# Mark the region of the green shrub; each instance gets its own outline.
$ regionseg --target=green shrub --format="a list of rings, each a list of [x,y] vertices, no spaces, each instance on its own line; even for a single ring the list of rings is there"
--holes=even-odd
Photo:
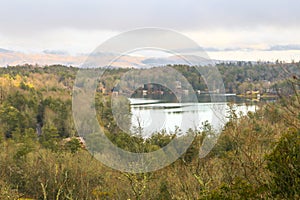
[[[300,130],[294,129],[290,129],[287,133],[283,135],[278,143],[272,153],[267,156],[268,162],[268,168],[272,173],[272,180],[270,184],[270,189],[272,193],[273,197],[277,197],[287,199],[300,199],[300,189],[299,191],[300,185]]]

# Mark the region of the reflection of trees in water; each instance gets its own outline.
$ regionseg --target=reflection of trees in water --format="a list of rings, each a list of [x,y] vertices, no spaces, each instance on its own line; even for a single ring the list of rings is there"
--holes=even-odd
[[[131,95],[131,98],[145,98],[149,99],[160,100],[172,103],[178,103],[178,101],[175,95],[171,92],[160,94],[150,94],[144,95],[140,92],[136,92]]]

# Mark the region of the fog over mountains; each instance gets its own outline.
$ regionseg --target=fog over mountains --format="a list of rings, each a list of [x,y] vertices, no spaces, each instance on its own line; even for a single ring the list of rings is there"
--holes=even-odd
[[[0,49],[0,66],[3,67],[10,65],[11,66],[27,64],[50,65],[55,64],[70,65],[78,67],[82,66],[86,63],[91,62],[100,67],[109,66],[113,67],[132,68],[146,68],[154,66],[158,66],[170,64],[189,64],[178,56],[165,56],[161,57],[157,56],[126,55],[119,56],[119,55],[111,53],[104,53],[71,55],[66,52],[62,51],[49,50],[45,50],[39,53],[27,53],[15,51],[4,49]]]
[[[127,54],[123,55],[115,54],[110,52],[84,53],[70,54],[68,51],[48,49],[31,52],[23,51],[19,51],[3,48],[0,47],[0,67],[30,64],[46,65],[59,64],[70,66],[80,67],[86,63],[91,61],[96,65],[100,67],[107,66],[126,68],[145,68],[170,64],[189,64],[181,56],[169,54],[170,55],[161,55],[156,53],[152,54]],[[244,49],[242,48],[230,48],[224,49],[211,47],[207,47],[202,49],[187,49],[183,56],[197,55],[197,52],[201,52],[200,54],[204,56],[207,61],[202,62],[205,64],[207,63],[211,64],[216,62],[241,61],[249,61],[253,62],[262,61],[269,61],[274,62],[278,59],[287,62],[294,61],[298,62],[297,58],[300,56],[300,45],[295,44],[293,45],[276,45],[261,49],[249,48]]]

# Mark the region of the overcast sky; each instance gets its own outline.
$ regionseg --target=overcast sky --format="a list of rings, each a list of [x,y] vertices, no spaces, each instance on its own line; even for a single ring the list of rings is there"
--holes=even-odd
[[[142,27],[158,27],[172,29],[184,34],[194,40],[208,51],[209,55],[226,59],[252,59],[272,60],[277,56],[287,60],[291,59],[300,60],[300,0],[294,0],[209,0],[205,1],[195,0],[113,0],[52,0],[48,1],[34,0],[0,0],[0,48],[29,52],[49,51],[68,52],[73,54],[84,53],[89,53],[104,41],[111,37],[124,31]]]

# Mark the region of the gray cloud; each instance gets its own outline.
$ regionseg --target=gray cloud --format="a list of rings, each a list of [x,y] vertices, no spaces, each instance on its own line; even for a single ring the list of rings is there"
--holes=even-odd
[[[300,50],[300,44],[287,44],[285,45],[274,45],[264,49],[258,48],[260,49],[254,48],[242,48],[238,47],[232,48],[223,48],[207,47],[195,49],[184,49],[184,52],[189,53],[195,52],[198,51],[215,52],[222,52],[239,51],[249,51],[247,52],[254,51],[281,51],[296,50]]]
[[[186,64],[188,63],[183,60],[179,59],[175,57],[169,57],[165,58],[148,58],[143,60],[142,63],[147,65],[150,66],[158,66],[172,64]]]
[[[103,0],[99,1],[89,0],[54,0],[50,1],[30,0],[23,1],[13,0],[5,0],[1,1],[0,14],[0,21],[1,33],[20,34],[29,34],[60,28],[65,28],[107,30],[126,30],[138,27],[152,26],[170,28],[178,30],[210,29],[219,28],[231,29],[238,28],[251,28],[259,26],[271,26],[286,27],[288,26],[299,27],[300,23],[300,13],[298,9],[300,6],[300,1],[296,0],[267,0],[263,1],[259,0],[244,1],[236,0],[211,0],[207,1],[191,0],[153,0],[149,1],[131,0]]]
[[[272,46],[268,49],[266,50],[271,51],[279,51],[294,50],[300,50],[300,45],[298,44],[292,44],[294,45],[288,44],[290,45],[278,45]]]
[[[199,52],[203,51],[208,52],[222,52],[239,51],[249,51],[260,50],[262,49],[246,48],[235,47],[233,48],[224,48],[208,47],[201,47],[197,48],[191,48],[180,50],[185,53]]]
[[[232,48],[218,48],[208,47],[203,49],[208,52],[223,52],[238,51],[252,51],[257,49],[251,48],[242,48],[238,47]]]
[[[42,52],[46,54],[59,55],[68,55],[68,52],[59,50],[45,50]]]

